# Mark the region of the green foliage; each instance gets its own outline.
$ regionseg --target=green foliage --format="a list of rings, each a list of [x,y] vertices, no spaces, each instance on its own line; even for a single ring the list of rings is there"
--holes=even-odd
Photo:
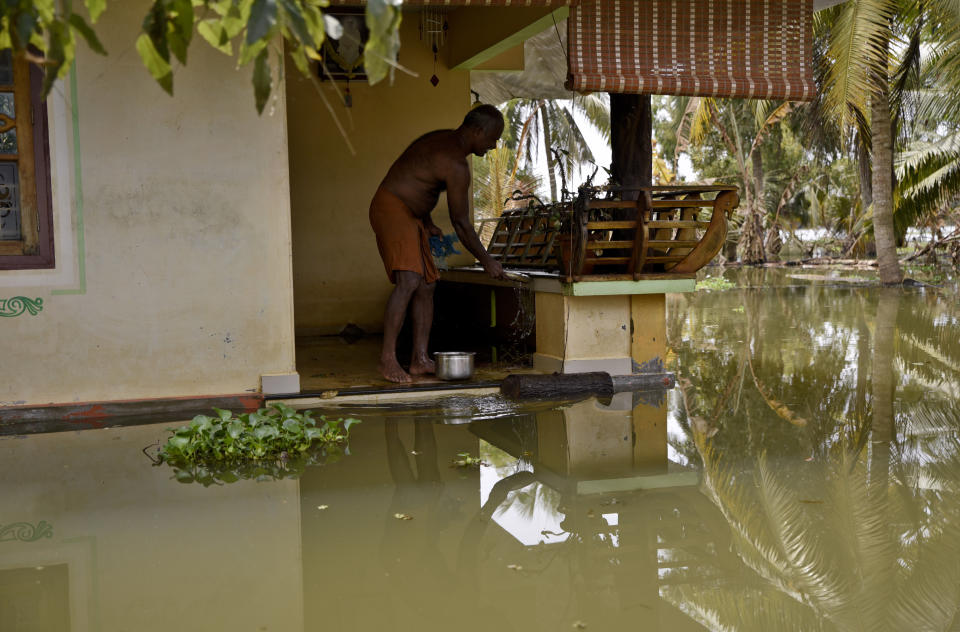
[[[556,177],[558,170],[569,188],[573,168],[594,161],[594,156],[574,115],[580,113],[605,140],[610,140],[610,125],[609,102],[604,95],[579,95],[570,100],[530,99],[517,98],[509,101],[502,107],[506,124],[503,136],[503,143],[515,156],[512,162],[514,175],[522,161],[529,168],[533,164],[538,153],[542,153],[546,160],[551,202],[558,200],[563,192],[558,189]]]
[[[214,409],[216,416],[198,415],[186,426],[170,430],[173,434],[159,450],[157,464],[167,463],[174,467],[176,480],[184,483],[201,482],[204,486],[250,478],[261,480],[297,477],[306,466],[338,458],[345,449],[350,427],[360,421],[353,418],[330,420],[323,416],[316,420],[309,411],[300,412],[281,403],[273,403],[269,407],[235,416],[228,410]]]
[[[736,284],[722,276],[708,277],[696,282],[696,291],[722,291],[732,289],[736,287]]]
[[[328,5],[328,0],[154,0],[142,23],[135,47],[149,73],[167,93],[173,94],[173,61],[185,65],[194,30],[211,46],[229,56],[237,55],[238,68],[254,62],[253,83],[256,109],[261,114],[273,88],[273,79],[282,76],[283,47],[270,45],[281,37],[297,69],[306,77],[313,79],[310,60],[320,60],[319,51],[331,28],[331,36],[339,37],[339,25],[320,10]],[[77,38],[82,38],[95,53],[106,55],[106,50],[82,14],[73,12],[72,3],[53,0],[8,0],[0,4],[0,50],[10,49],[47,69],[42,95],[47,95],[56,79],[64,77],[75,58]],[[367,5],[367,25],[371,32],[365,50],[365,67],[369,82],[374,84],[386,77],[395,61],[399,48],[400,0],[370,0]],[[106,8],[106,0],[84,0],[91,23],[95,23]],[[271,68],[269,50],[273,50],[275,69]]]

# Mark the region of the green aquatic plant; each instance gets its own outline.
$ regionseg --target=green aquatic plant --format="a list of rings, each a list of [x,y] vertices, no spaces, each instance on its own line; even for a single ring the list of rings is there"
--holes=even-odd
[[[229,410],[213,409],[217,416],[197,415],[188,425],[169,430],[173,433],[158,451],[154,464],[166,463],[173,466],[176,480],[186,483],[197,482],[205,485],[227,483],[242,479],[268,480],[298,477],[307,466],[328,462],[348,453],[349,428],[360,421],[354,418],[340,419],[314,418],[310,411],[301,412],[281,403],[272,403],[268,407],[235,416]]]
[[[706,277],[696,283],[696,291],[720,291],[732,289],[736,287],[736,284],[721,276],[714,277]]]

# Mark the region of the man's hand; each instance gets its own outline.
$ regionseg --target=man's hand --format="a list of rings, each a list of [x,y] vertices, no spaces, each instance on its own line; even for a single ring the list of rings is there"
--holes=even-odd
[[[428,216],[421,220],[429,235],[437,237],[443,237],[443,232],[439,227],[435,225],[431,218]]]
[[[494,259],[488,258],[483,265],[486,272],[494,279],[507,280],[506,273],[500,263]]]

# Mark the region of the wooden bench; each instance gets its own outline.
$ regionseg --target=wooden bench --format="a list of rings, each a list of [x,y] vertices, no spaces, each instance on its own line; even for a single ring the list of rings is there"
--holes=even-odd
[[[555,269],[569,281],[632,279],[655,273],[680,274],[694,273],[709,262],[722,248],[727,234],[727,219],[739,203],[736,186],[727,185],[659,186],[635,188],[613,187],[582,187],[575,201],[545,205],[530,201],[527,207],[505,211],[499,219],[487,251],[505,267]]]

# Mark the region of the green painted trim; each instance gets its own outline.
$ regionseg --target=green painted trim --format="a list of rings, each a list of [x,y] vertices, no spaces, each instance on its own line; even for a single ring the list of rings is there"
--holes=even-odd
[[[33,542],[45,538],[53,538],[53,528],[51,524],[42,520],[35,525],[27,522],[17,522],[4,525],[0,525],[0,542],[16,541],[27,542]]]
[[[76,64],[74,60],[70,70],[70,92],[73,135],[74,183],[75,192],[77,244],[79,287],[74,289],[52,290],[51,295],[57,295],[86,294],[85,245],[85,230],[83,212],[84,208],[79,127],[77,76]]]
[[[581,282],[562,285],[562,295],[567,296],[600,296],[654,294],[679,293],[694,292],[696,283],[695,279],[656,279],[658,280]]]
[[[43,298],[30,299],[22,296],[17,296],[9,299],[0,299],[0,317],[12,318],[26,313],[35,316],[43,309]]]
[[[510,36],[483,50],[454,66],[451,70],[471,70],[475,67],[482,64],[512,48],[521,44],[531,37],[553,26],[557,23],[568,18],[569,14],[569,7],[562,7],[537,20]]]

